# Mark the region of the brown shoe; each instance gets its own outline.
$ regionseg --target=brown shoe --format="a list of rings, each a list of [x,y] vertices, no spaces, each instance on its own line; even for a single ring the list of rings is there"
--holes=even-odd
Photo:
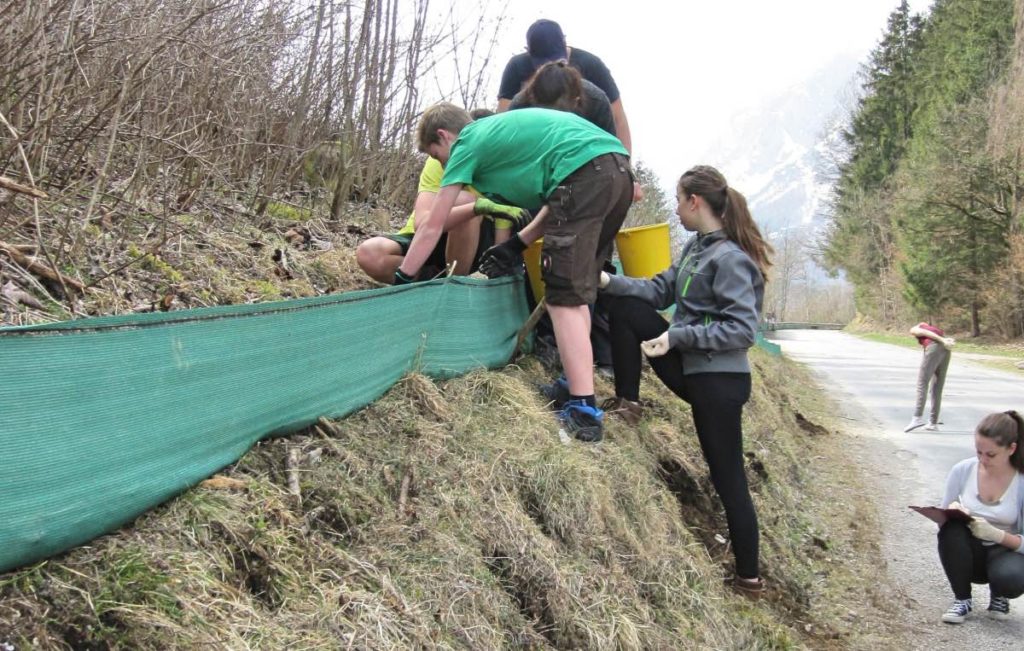
[[[732,578],[731,586],[735,591],[743,596],[753,600],[758,600],[762,597],[766,590],[765,583],[762,578],[742,578],[737,575]]]
[[[608,414],[618,416],[629,425],[633,426],[637,425],[643,416],[643,408],[639,403],[617,396],[604,400],[601,406],[602,410]]]

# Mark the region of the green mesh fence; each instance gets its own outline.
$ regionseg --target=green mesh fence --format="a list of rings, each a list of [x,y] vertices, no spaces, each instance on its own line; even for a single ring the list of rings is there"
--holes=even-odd
[[[411,369],[442,379],[476,368],[501,366],[509,359],[526,312],[522,280],[511,278],[492,281],[453,278],[417,285],[266,304],[80,320],[49,325],[0,329],[0,571],[49,556],[116,528],[240,458],[258,439],[303,428],[321,416],[341,417],[373,401]]]
[[[773,356],[781,356],[781,347],[777,344],[769,340],[764,336],[763,332],[759,330],[756,334],[755,345],[766,351]]]

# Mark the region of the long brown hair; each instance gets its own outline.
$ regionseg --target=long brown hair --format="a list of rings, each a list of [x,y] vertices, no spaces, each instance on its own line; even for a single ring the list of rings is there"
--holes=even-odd
[[[981,420],[976,428],[977,434],[992,440],[1002,447],[1006,447],[1015,442],[1017,446],[1010,458],[1011,465],[1019,472],[1024,473],[1024,418],[1014,410],[1009,410],[1004,412],[998,412],[987,415]]]
[[[530,106],[543,107],[572,112],[579,110],[582,106],[583,101],[582,78],[579,72],[562,59],[544,64],[533,75],[524,89],[525,100]]]
[[[771,264],[769,257],[773,252],[772,248],[765,240],[749,211],[745,197],[741,193],[729,186],[724,176],[716,168],[706,165],[698,165],[685,172],[679,180],[678,189],[687,197],[695,194],[703,198],[715,216],[722,220],[727,237],[738,244],[757,265],[763,277],[767,282],[767,271]]]

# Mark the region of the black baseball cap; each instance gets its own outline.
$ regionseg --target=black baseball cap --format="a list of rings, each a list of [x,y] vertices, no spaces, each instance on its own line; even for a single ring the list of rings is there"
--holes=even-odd
[[[568,55],[564,35],[558,23],[545,19],[541,19],[534,22],[527,30],[527,38],[528,52],[535,67],[539,67],[548,62],[563,59],[567,59]]]

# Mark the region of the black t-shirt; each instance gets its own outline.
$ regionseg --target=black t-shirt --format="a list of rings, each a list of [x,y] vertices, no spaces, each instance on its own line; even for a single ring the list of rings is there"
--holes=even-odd
[[[583,100],[582,106],[573,112],[613,135],[617,135],[609,100],[604,91],[594,84],[585,79],[582,80]],[[509,107],[510,110],[529,107],[522,90],[513,98]]]
[[[584,50],[570,47],[569,64],[578,69],[584,79],[598,86],[607,96],[608,101],[613,103],[619,99],[620,95],[618,88],[607,67],[600,58]],[[503,72],[499,92],[499,99],[513,99],[525,83],[536,72],[529,53],[522,53],[512,57],[507,64]]]

